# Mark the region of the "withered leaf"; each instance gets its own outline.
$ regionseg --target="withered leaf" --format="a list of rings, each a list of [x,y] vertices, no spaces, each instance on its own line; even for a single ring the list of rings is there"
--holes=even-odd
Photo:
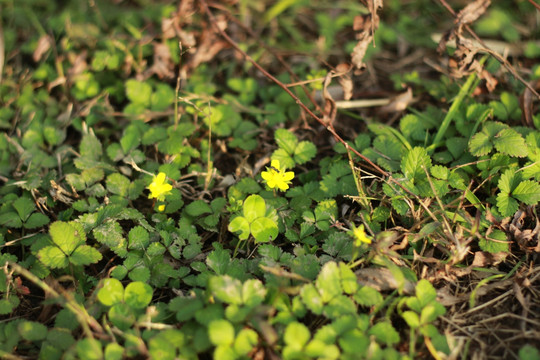
[[[48,35],[42,35],[39,40],[36,48],[33,53],[33,60],[36,62],[40,61],[45,53],[50,49],[53,43],[53,39]]]
[[[484,13],[491,3],[491,0],[477,0],[471,3],[470,3],[464,8],[459,12],[456,18],[455,23],[459,25],[464,25],[469,24],[473,22],[477,19]]]

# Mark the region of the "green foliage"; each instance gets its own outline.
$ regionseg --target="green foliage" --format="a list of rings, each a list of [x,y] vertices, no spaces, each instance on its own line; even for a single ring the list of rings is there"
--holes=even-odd
[[[251,234],[256,242],[267,242],[275,239],[278,234],[278,226],[275,219],[276,213],[274,209],[268,208],[264,199],[258,195],[250,195],[243,203],[243,208],[242,215],[238,215],[233,218],[229,224],[228,229],[232,232],[240,232],[239,237],[240,240],[246,240]]]

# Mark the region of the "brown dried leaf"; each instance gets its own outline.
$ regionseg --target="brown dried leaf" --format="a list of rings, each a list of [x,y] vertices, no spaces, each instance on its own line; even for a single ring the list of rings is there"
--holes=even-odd
[[[369,44],[374,40],[373,35],[379,26],[379,17],[376,12],[382,7],[382,0],[367,0],[367,6],[370,12],[370,16],[356,16],[353,25],[353,29],[359,33],[355,36],[358,41],[351,55],[351,61],[353,65],[357,70],[355,73],[361,72],[365,67],[363,60]]]
[[[174,63],[173,63],[169,47],[165,44],[161,43],[154,43],[154,49],[153,64],[149,70],[152,74],[156,74],[160,79],[164,78],[169,79],[174,78]]]
[[[33,53],[33,58],[34,62],[37,62],[41,60],[43,56],[51,47],[53,43],[53,39],[48,35],[42,35],[39,40],[36,48]]]
[[[352,98],[354,85],[352,80],[348,73],[351,68],[349,64],[340,64],[336,67],[336,71],[343,74],[338,78],[339,85],[340,84],[343,91],[343,100],[349,100]]]
[[[324,106],[323,119],[326,124],[332,125],[334,121],[337,114],[337,109],[336,104],[332,96],[328,90],[328,87],[331,82],[333,72],[329,72],[326,76],[323,85],[323,95],[325,102]]]
[[[470,3],[464,8],[459,12],[455,20],[455,24],[459,26],[462,25],[466,25],[471,23],[478,19],[486,10],[492,2],[489,0],[477,0],[471,3]]]
[[[522,112],[522,121],[524,125],[529,127],[534,128],[533,116],[532,111],[533,113],[533,94],[531,90],[526,87],[524,91],[520,97],[520,104]],[[540,90],[540,80],[536,80],[529,83],[533,89]]]
[[[369,286],[379,291],[383,291],[394,290],[399,288],[399,284],[392,274],[389,269],[385,268],[363,268],[355,271],[356,276],[357,274],[358,283],[364,286]],[[403,289],[406,294],[413,294],[415,290],[415,285],[410,281],[405,279],[404,289]]]
[[[384,114],[400,112],[405,110],[413,100],[413,95],[412,90],[409,86],[406,91],[398,95],[391,99],[390,103],[384,106],[379,109],[379,113]]]

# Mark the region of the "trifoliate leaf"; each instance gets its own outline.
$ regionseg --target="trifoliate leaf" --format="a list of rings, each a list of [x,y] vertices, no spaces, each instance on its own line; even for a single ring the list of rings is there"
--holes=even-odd
[[[512,196],[517,199],[528,205],[536,205],[540,200],[540,184],[537,182],[526,180],[518,184],[512,192]]]
[[[266,210],[266,205],[265,201],[261,196],[257,195],[251,195],[246,198],[243,204],[243,214],[245,218],[249,223],[253,222],[257,218],[265,216]]]
[[[148,231],[141,226],[134,226],[130,231],[128,237],[129,243],[128,247],[132,249],[142,249],[146,248],[149,244],[149,235]]]
[[[494,145],[497,150],[502,153],[512,156],[519,157],[523,157],[527,156],[528,152],[525,142],[524,138],[518,132],[511,128],[507,128],[500,131],[493,140]]]
[[[57,221],[50,225],[49,232],[53,242],[62,250],[64,254],[68,255],[72,253],[77,247],[85,242],[84,232],[79,225],[76,229],[75,224],[77,223],[69,223]]]
[[[285,168],[294,168],[295,164],[295,160],[292,157],[292,155],[289,155],[284,149],[280,148],[278,148],[273,152],[271,156],[271,160],[279,160],[280,164]]]

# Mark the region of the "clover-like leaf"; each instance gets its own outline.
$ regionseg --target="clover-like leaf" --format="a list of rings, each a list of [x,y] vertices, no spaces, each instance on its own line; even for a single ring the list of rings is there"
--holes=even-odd
[[[259,217],[253,221],[250,225],[250,229],[251,233],[255,239],[255,241],[259,243],[271,241],[271,240],[275,239],[278,234],[278,228],[277,223],[273,220],[269,218],[265,217]]]
[[[266,210],[266,204],[264,200],[261,196],[257,195],[251,195],[246,198],[243,204],[243,214],[245,219],[250,223],[254,221],[257,218],[265,216]]]
[[[228,230],[233,233],[240,232],[239,238],[240,240],[244,240],[248,238],[250,234],[250,223],[242,216],[236,216],[236,217],[232,219],[228,226]]]
[[[235,333],[233,325],[229,321],[222,319],[218,320],[215,320],[210,323],[208,327],[208,335],[211,342],[216,346],[220,345],[224,345],[228,346],[232,344],[234,340]]]
[[[125,289],[124,295],[124,299],[126,303],[134,309],[144,309],[151,302],[153,294],[153,290],[151,286],[143,282],[139,281],[135,281],[128,284]]]
[[[98,291],[97,296],[98,300],[105,306],[111,306],[118,303],[122,302],[124,298],[124,288],[122,284],[119,280],[112,278],[108,278],[103,281],[103,287]]]

